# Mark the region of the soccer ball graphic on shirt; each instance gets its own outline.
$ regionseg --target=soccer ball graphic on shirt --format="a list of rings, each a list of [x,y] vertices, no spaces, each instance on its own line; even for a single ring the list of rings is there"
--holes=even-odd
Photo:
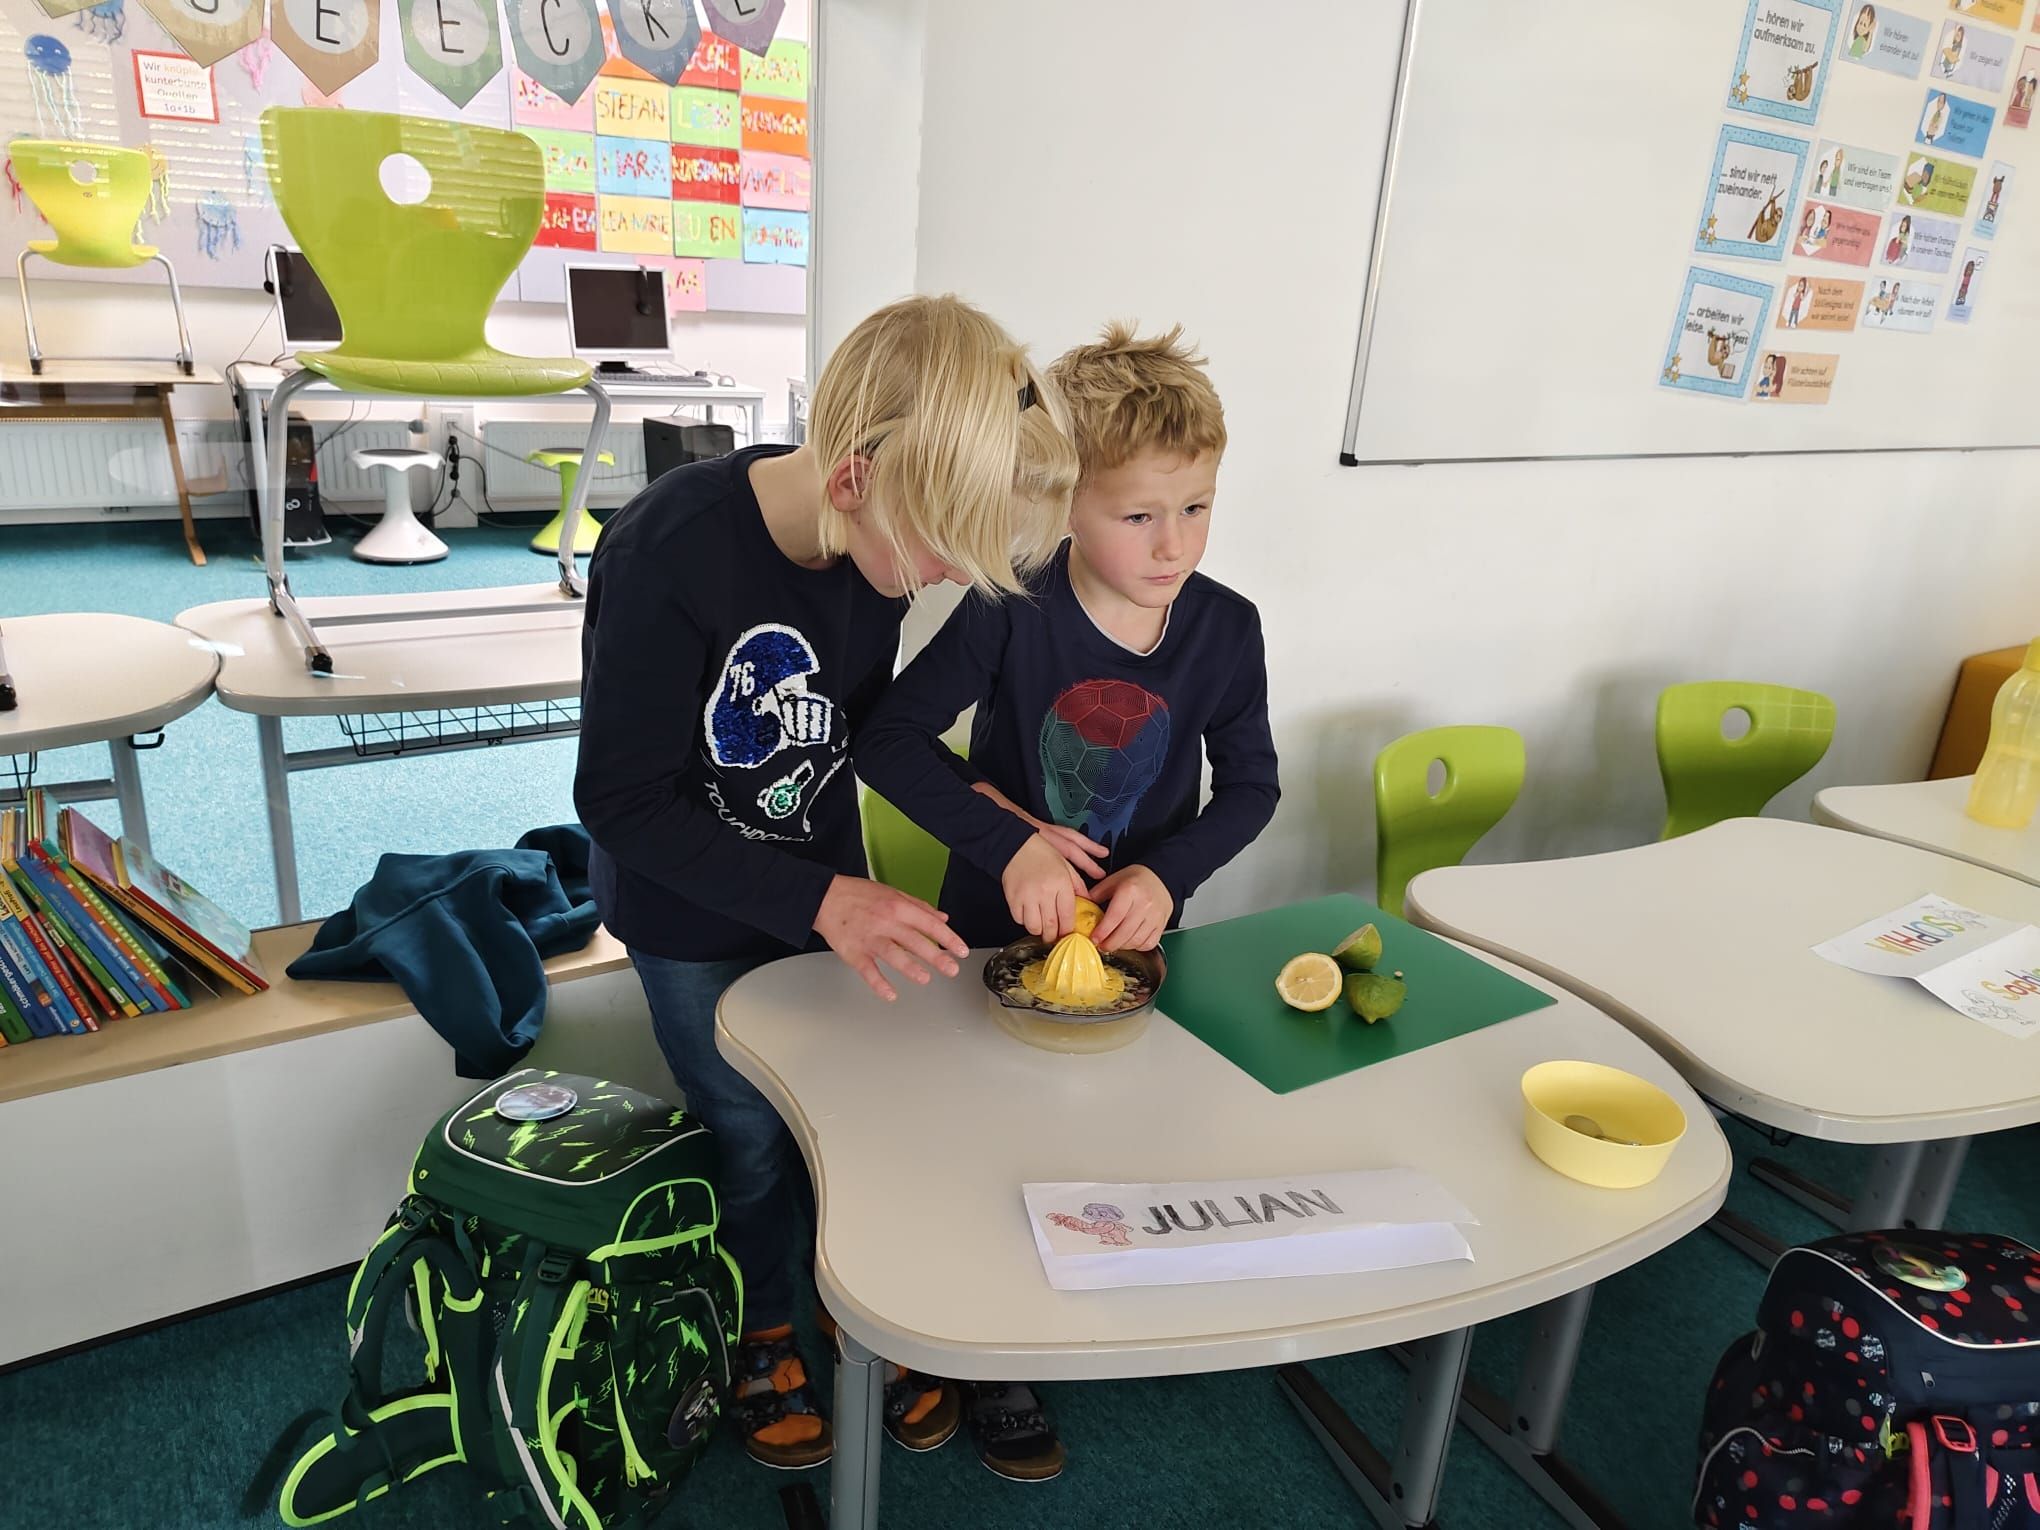
[[[1046,802],[1055,821],[1111,845],[1126,831],[1141,799],[1159,775],[1169,747],[1170,716],[1166,701],[1133,683],[1114,679],[1089,679],[1069,687],[1056,700],[1044,718],[1039,743]]]

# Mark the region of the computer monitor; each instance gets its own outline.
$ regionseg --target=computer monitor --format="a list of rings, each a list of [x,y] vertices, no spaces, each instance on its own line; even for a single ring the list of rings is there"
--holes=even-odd
[[[669,357],[671,348],[664,282],[661,271],[619,266],[571,265],[566,267],[567,308],[572,350],[576,356],[616,359],[638,357]]]
[[[319,277],[300,250],[273,244],[269,249],[267,263],[269,267],[267,284],[274,295],[285,353],[331,348],[342,341],[342,326],[333,302]]]

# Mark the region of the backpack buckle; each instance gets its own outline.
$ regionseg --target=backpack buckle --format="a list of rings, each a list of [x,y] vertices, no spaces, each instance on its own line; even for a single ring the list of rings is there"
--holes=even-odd
[[[1938,1441],[1945,1449],[1964,1455],[1976,1455],[1979,1450],[1979,1443],[1974,1429],[1966,1420],[1948,1415],[1934,1415],[1931,1421],[1934,1434]],[[1951,1438],[1951,1431],[1959,1431],[1960,1438]]]
[[[408,1195],[398,1208],[397,1219],[406,1230],[415,1232],[425,1227],[431,1218],[431,1206],[420,1197]]]
[[[572,1256],[557,1250],[549,1250],[539,1261],[537,1267],[538,1278],[542,1281],[555,1284],[563,1283],[569,1276],[576,1261]]]

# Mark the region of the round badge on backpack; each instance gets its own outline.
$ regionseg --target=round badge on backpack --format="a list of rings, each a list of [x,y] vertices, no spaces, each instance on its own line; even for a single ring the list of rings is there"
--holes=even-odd
[[[676,1449],[684,1449],[701,1437],[714,1422],[718,1412],[716,1389],[707,1377],[701,1377],[693,1384],[682,1397],[670,1419],[667,1430],[668,1443]]]
[[[579,1098],[573,1089],[560,1085],[548,1083],[532,1083],[513,1088],[500,1094],[494,1102],[494,1111],[502,1118],[519,1121],[545,1121],[564,1115],[575,1107]]]
[[[1932,1251],[1918,1246],[1909,1247],[1888,1243],[1878,1243],[1873,1250],[1873,1258],[1879,1269],[1888,1276],[1919,1289],[1944,1293],[1962,1290],[1968,1283],[1968,1276],[1959,1266],[1943,1263],[1934,1257]]]

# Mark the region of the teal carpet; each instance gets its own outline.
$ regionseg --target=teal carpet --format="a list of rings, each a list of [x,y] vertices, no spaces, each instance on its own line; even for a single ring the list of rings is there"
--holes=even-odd
[[[272,1511],[243,1512],[243,1497],[281,1429],[305,1411],[337,1402],[344,1373],[343,1280],[331,1280],[0,1377],[0,1525],[123,1530],[277,1525]],[[1357,1506],[1264,1371],[1164,1380],[1044,1387],[1073,1459],[1063,1479],[1038,1488],[1010,1485],[983,1471],[962,1439],[925,1458],[886,1448],[883,1523],[897,1529],[1332,1526],[1359,1523]],[[1563,1447],[1637,1530],[1686,1525],[1700,1401],[1715,1359],[1753,1316],[1762,1273],[1709,1235],[1700,1233],[1599,1288]],[[444,850],[510,842],[527,827],[571,818],[572,741],[310,772],[293,779],[307,909],[337,908],[385,850]],[[211,703],[176,725],[142,766],[160,856],[252,924],[275,919],[252,722]],[[190,567],[172,526],[6,530],[4,615],[43,610],[116,609],[167,620],[191,604],[261,594],[261,573],[246,534],[217,522],[205,526],[210,565]],[[413,571],[355,565],[338,546],[295,564],[307,594],[525,582],[545,577],[545,561],[522,550],[527,531],[455,531],[448,562]],[[755,1467],[724,1437],[689,1482],[659,1530],[772,1530],[782,1524],[777,1493],[791,1478]],[[1972,1153],[1950,1223],[2040,1241],[2040,1209],[2030,1191],[2035,1131],[1986,1138]],[[1464,1530],[1544,1530],[1560,1523],[1462,1429],[1453,1442],[1440,1520]],[[353,1515],[363,1530],[465,1530],[490,1523],[470,1485],[449,1468]],[[1393,1443],[1402,1380],[1386,1358],[1355,1355],[1313,1369],[1385,1449]],[[1788,1239],[1818,1236],[1815,1220],[1743,1177],[1730,1197],[1734,1208]],[[1473,1351],[1473,1374],[1505,1391],[1527,1323],[1522,1317],[1481,1329]],[[1852,1186],[1867,1152],[1802,1142],[1785,1155],[1804,1172]],[[43,778],[104,774],[103,749],[46,755]],[[292,745],[340,742],[332,724],[312,721]],[[1739,1160],[1763,1149],[1750,1131],[1730,1128]],[[827,1472],[806,1473],[826,1500]],[[111,804],[90,811],[111,826]]]

